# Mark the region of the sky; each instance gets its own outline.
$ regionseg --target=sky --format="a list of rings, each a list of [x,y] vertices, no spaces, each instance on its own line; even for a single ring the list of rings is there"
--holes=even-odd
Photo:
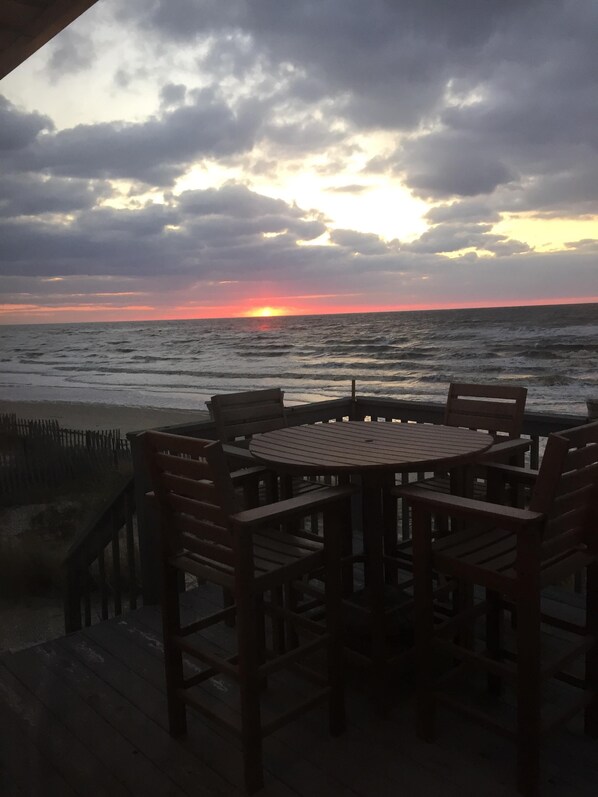
[[[102,0],[0,82],[0,323],[72,322],[392,310],[598,301],[598,4],[591,0],[136,0]]]

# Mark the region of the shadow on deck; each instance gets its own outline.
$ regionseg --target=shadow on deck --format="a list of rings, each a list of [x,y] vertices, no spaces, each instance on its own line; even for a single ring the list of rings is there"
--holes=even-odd
[[[189,736],[181,740],[171,739],[167,731],[159,610],[149,607],[39,646],[0,657],[0,793],[5,797],[45,797],[142,795],[159,797],[185,795],[242,795],[242,760],[237,742],[189,710]],[[410,680],[399,686],[399,701],[387,720],[377,716],[354,672],[347,692],[348,730],[337,740],[328,736],[326,709],[318,709],[275,733],[264,743],[266,788],[260,794],[284,797],[422,795],[507,797],[515,794],[515,758],[512,744],[446,711],[440,713],[438,742],[428,745],[415,736]],[[579,722],[549,738],[544,749],[542,794],[595,797],[598,792],[598,745],[582,735]],[[224,682],[218,681],[211,686],[213,699],[226,702],[231,696]],[[193,591],[185,596],[190,608],[204,597]]]

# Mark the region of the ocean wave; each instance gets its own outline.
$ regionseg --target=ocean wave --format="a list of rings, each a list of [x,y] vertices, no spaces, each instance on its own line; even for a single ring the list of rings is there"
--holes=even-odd
[[[566,412],[583,411],[586,395],[597,394],[598,382],[595,365],[598,348],[598,305],[553,308],[507,308],[484,310],[434,311],[300,318],[210,320],[15,327],[0,328],[3,364],[0,382],[6,396],[19,390],[25,398],[30,387],[62,399],[70,388],[94,401],[100,389],[140,404],[158,392],[164,402],[193,402],[217,393],[280,385],[291,403],[298,396],[346,396],[353,378],[365,393],[418,399],[443,398],[449,381],[514,383],[528,386],[528,405]]]
[[[536,380],[538,384],[548,386],[565,386],[575,384],[576,380],[563,374],[553,374],[555,373],[537,377]]]
[[[524,349],[519,352],[519,356],[524,357],[530,359],[558,359],[558,354],[554,350],[550,349],[546,349],[542,350],[538,349]]]

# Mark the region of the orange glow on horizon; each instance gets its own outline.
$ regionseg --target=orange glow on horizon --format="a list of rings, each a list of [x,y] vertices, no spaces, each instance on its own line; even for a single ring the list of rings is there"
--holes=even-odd
[[[49,306],[38,304],[0,304],[0,324],[58,323],[152,321],[234,318],[268,318],[286,316],[329,315],[337,314],[447,310],[548,305],[587,304],[598,303],[598,296],[511,300],[507,299],[488,301],[482,299],[463,302],[425,302],[399,303],[392,305],[377,305],[329,303],[320,307],[316,304],[278,305],[273,304],[254,307],[248,310],[246,305],[179,305],[160,307],[145,305],[124,305],[120,307],[103,303],[95,305],[90,304]]]

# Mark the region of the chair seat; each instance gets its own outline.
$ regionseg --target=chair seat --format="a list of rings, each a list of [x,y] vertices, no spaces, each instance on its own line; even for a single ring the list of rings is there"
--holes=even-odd
[[[417,482],[417,486],[437,492],[447,494],[451,494],[450,480],[450,476],[435,476]],[[487,495],[487,485],[486,481],[475,479],[473,485],[472,497],[478,500],[486,500]]]
[[[464,578],[491,589],[499,590],[512,597],[516,592],[517,576],[515,565],[517,553],[517,535],[503,529],[493,529],[488,531],[470,530],[455,533],[434,542],[432,546],[433,558],[433,566],[445,574],[459,578]],[[593,559],[582,547],[572,547],[544,560],[540,566],[540,576],[541,586],[553,583],[560,569],[566,575],[590,563]]]
[[[323,543],[312,535],[283,533],[278,529],[263,529],[253,534],[253,552],[254,578],[264,590],[264,580],[275,575],[275,584],[282,584],[285,580],[297,577],[309,570],[323,566]],[[234,567],[222,562],[222,557],[218,558],[188,550],[184,551],[170,558],[170,564],[178,569],[203,578],[209,577],[224,586],[232,589],[234,582]],[[214,545],[214,553],[218,553],[219,546]]]

